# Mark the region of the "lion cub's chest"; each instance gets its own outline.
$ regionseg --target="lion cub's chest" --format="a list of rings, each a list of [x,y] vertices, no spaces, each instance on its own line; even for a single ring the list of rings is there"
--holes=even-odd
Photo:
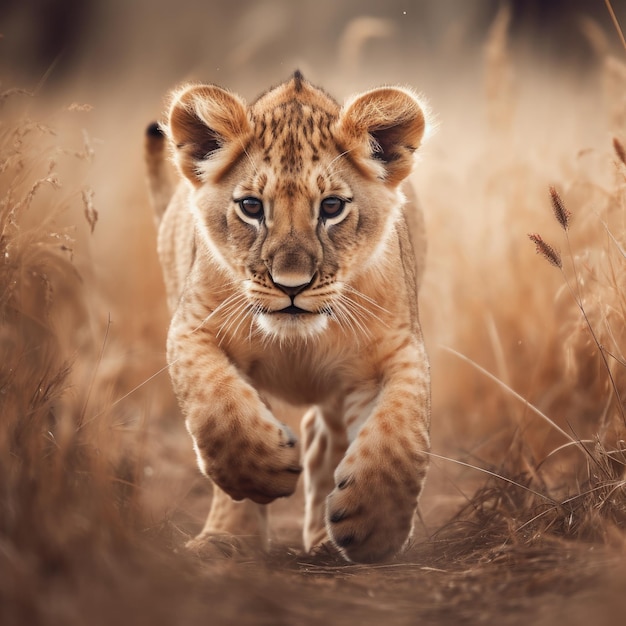
[[[258,350],[250,350],[238,355],[233,355],[234,361],[245,373],[255,387],[285,401],[295,405],[314,404],[323,403],[338,393],[355,374],[352,355],[346,354],[337,348],[331,349],[322,342],[313,342],[308,344],[296,345],[262,347]]]

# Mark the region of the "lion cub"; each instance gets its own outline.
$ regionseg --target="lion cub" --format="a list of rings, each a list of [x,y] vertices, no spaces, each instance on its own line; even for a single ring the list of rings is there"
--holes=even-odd
[[[267,544],[266,503],[293,493],[303,468],[305,496],[304,547],[308,550],[330,541],[349,561],[374,562],[391,558],[407,544],[428,464],[430,407],[429,367],[418,319],[417,295],[419,271],[412,243],[422,252],[421,232],[409,235],[407,221],[420,221],[415,205],[407,211],[401,185],[410,172],[426,126],[423,108],[410,90],[392,87],[371,90],[339,104],[296,72],[289,81],[269,91],[249,106],[236,95],[213,85],[188,85],[173,92],[166,123],[148,129],[147,158],[153,199],[160,222],[158,245],[172,318],[166,347],[171,377],[202,472],[214,482],[213,505],[204,529],[192,543],[199,550],[232,535]],[[302,423],[302,455],[295,435],[272,414],[271,398],[309,408]],[[182,180],[170,200],[163,174],[166,141]]]

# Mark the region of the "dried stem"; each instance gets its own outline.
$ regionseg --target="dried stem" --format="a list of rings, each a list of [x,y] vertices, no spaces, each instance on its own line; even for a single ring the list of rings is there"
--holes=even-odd
[[[564,230],[573,271],[576,290],[574,290],[563,269],[561,256],[552,246],[544,241],[539,234],[529,234],[530,240],[535,244],[537,253],[541,254],[548,262],[559,269],[562,274],[567,287],[581,313],[606,369],[622,420],[626,426],[626,412],[622,403],[621,396],[607,358],[607,352],[600,342],[595,332],[584,307],[575,260],[571,247],[568,230],[571,217],[571,213],[565,206],[555,187],[551,186],[549,190],[553,210],[557,220]]]
[[[605,0],[606,7],[610,15],[619,37],[624,48],[626,51],[626,40],[623,32],[614,11],[610,0]]]
[[[461,353],[451,348],[444,347],[444,349],[472,366],[491,380],[495,382],[523,404],[534,413],[545,421],[567,439],[571,443],[578,447],[586,454],[587,452],[582,444],[561,428],[556,423],[540,410],[502,381],[487,370]]]

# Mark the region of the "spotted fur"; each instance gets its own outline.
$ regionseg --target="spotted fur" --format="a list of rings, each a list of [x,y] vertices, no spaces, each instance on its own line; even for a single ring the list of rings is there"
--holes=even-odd
[[[168,141],[182,179],[161,220],[158,244],[172,316],[167,345],[171,376],[202,471],[215,482],[215,498],[206,526],[193,543],[199,549],[214,545],[222,535],[254,538],[262,547],[268,545],[264,504],[293,493],[303,464],[306,502],[303,543],[308,551],[330,540],[349,561],[377,562],[396,555],[408,541],[428,464],[430,405],[429,369],[418,318],[417,295],[424,245],[419,211],[403,194],[400,186],[410,172],[425,129],[424,109],[411,91],[396,87],[379,88],[351,98],[342,106],[297,73],[287,82],[265,93],[253,105],[214,85],[189,85],[173,92],[162,139],[152,129],[147,138],[147,156],[153,197],[162,197],[163,180],[159,174],[164,142]],[[310,408],[302,423],[302,453],[295,435],[271,413],[271,398]]]

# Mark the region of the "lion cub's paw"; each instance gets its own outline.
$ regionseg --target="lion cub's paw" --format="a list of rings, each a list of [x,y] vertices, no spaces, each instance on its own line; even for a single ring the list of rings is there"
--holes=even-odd
[[[348,467],[345,461],[340,464],[335,475],[336,486],[327,499],[326,526],[332,541],[347,559],[359,563],[374,563],[390,559],[402,550],[411,534],[419,489],[410,473],[405,473],[394,467],[392,459],[386,459],[382,466],[351,463]]]
[[[259,536],[238,536],[227,533],[214,534],[208,533],[204,533],[192,539],[185,544],[185,548],[192,554],[202,560],[208,561],[213,560],[245,558],[261,555],[266,553],[268,549],[267,543]]]
[[[297,440],[286,425],[259,420],[256,428],[232,434],[221,443],[209,434],[204,443],[199,437],[195,442],[205,464],[206,472],[218,486],[236,500],[247,498],[260,504],[266,504],[277,498],[291,495],[295,490],[302,468],[300,464],[300,452]]]

